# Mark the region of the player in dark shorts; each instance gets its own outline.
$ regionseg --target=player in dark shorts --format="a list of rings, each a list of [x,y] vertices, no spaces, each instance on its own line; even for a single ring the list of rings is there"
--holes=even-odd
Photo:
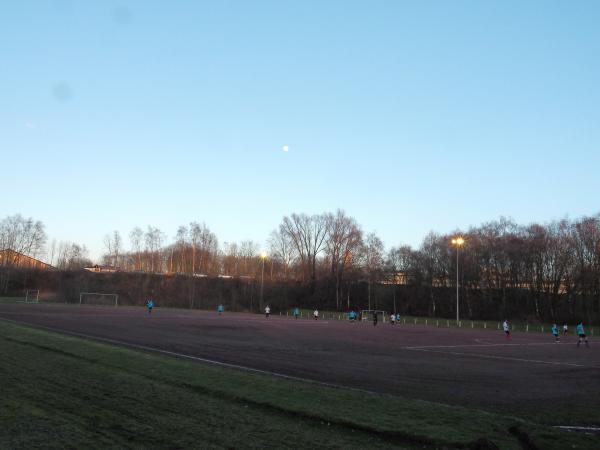
[[[378,321],[377,312],[375,312],[377,311],[373,312],[373,325],[376,326]]]
[[[148,313],[151,314],[154,306],[154,301],[151,299],[150,299],[146,302],[146,306],[148,310]]]
[[[505,318],[505,320],[503,323],[503,328],[507,340],[511,340],[510,327],[507,320]]]
[[[576,328],[576,330],[579,340],[578,338],[577,347],[579,347],[580,346],[582,341],[584,341],[587,348],[588,346],[589,348],[589,344],[582,322],[579,322],[579,323]]]

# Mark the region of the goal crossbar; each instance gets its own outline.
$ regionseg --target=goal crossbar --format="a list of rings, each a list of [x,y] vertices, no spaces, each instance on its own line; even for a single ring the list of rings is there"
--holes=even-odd
[[[382,322],[385,322],[386,320],[387,313],[383,310],[375,310],[371,309],[373,310],[363,310],[360,312],[360,316],[361,320],[365,321],[369,320],[373,320],[373,315],[376,314],[376,315],[381,317]]]

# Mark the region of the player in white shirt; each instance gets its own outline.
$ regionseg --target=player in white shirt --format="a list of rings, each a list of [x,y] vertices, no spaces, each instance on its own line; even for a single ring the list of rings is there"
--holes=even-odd
[[[319,312],[316,308],[313,313],[314,320],[318,320],[319,316]]]
[[[265,308],[265,316],[268,320],[270,313],[270,307],[267,305]]]
[[[510,333],[510,329],[508,321],[505,319],[502,326],[506,336],[506,339],[510,340],[511,338],[512,340]]]

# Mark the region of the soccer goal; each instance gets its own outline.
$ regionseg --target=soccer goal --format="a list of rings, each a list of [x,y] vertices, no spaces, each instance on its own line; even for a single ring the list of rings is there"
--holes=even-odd
[[[362,310],[360,316],[361,320],[364,321],[373,321],[376,314],[377,320],[382,322],[386,322],[386,319],[387,315],[385,311],[379,310]]]
[[[118,306],[118,294],[110,293],[102,293],[84,292],[80,292],[79,305],[95,305],[114,306]]]
[[[25,299],[25,303],[38,303],[39,301],[39,289],[27,289],[26,292]]]

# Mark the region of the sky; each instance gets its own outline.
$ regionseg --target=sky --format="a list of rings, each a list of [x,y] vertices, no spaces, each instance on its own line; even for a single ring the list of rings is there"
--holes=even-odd
[[[343,210],[357,219],[365,231],[375,231],[389,247],[401,244],[417,246],[430,230],[446,233],[506,216],[525,224],[600,212],[600,1],[354,1],[350,0],[128,1],[24,0],[0,3],[0,153],[3,193],[0,203],[0,218],[17,213],[43,221],[50,239],[85,243],[94,259],[103,252],[103,236],[118,229],[125,238],[133,227],[157,226],[172,240],[179,225],[204,221],[223,243],[252,239],[262,245],[286,214]]]

